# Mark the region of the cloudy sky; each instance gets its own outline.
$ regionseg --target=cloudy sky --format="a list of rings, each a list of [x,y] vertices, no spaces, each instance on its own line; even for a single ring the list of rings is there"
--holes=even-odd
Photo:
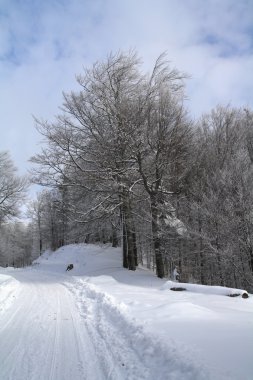
[[[187,105],[194,119],[208,111],[219,103],[253,107],[253,0],[19,0],[0,0],[0,150],[8,150],[21,174],[31,166],[27,161],[34,153],[39,151],[41,138],[35,130],[32,115],[52,120],[62,102],[62,92],[78,89],[74,75],[81,73],[84,67],[90,66],[94,61],[104,59],[111,51],[136,49],[143,60],[145,70],[149,70],[160,53],[166,50],[172,66],[188,73],[191,77],[187,84]]]

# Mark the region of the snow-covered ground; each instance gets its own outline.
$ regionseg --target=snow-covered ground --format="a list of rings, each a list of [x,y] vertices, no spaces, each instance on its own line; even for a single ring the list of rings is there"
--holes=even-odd
[[[0,269],[0,380],[152,380],[251,380],[253,372],[253,298],[251,294],[246,300],[241,297],[229,298],[225,294],[231,294],[231,289],[204,287],[186,284],[188,291],[174,292],[169,289],[175,284],[156,278],[154,274],[141,268],[134,272],[121,269],[121,250],[91,245],[71,245],[62,248],[53,254],[47,253],[37,260],[32,267],[25,269]],[[66,266],[72,262],[74,269],[66,273]]]

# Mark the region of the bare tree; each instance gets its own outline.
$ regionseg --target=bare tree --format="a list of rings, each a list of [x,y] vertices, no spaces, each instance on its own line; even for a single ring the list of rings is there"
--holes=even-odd
[[[195,253],[196,275],[200,278],[202,283],[217,283],[230,286],[249,286],[252,281],[252,244],[252,238],[253,226],[251,220],[252,206],[252,184],[253,176],[249,142],[250,132],[243,110],[219,106],[209,114],[202,118],[196,135],[195,158],[192,162],[191,178],[188,183],[188,201],[190,205],[189,223],[195,245]]]
[[[30,226],[26,226],[24,223],[16,221],[12,221],[10,222],[2,224],[0,230],[0,266],[6,266],[21,267],[26,266],[31,264],[32,242]]]
[[[164,257],[161,245],[161,217],[172,210],[172,197],[180,192],[180,186],[185,175],[187,166],[186,164],[189,153],[189,149],[192,135],[191,126],[183,106],[184,93],[183,92],[183,81],[187,76],[173,68],[171,70],[163,54],[158,59],[153,70],[151,77],[147,79],[145,90],[142,97],[143,100],[142,115],[140,122],[142,132],[140,136],[136,141],[134,150],[139,173],[146,191],[149,197],[150,203],[152,232],[156,263],[156,268],[158,277],[164,277]],[[167,210],[165,210],[167,204]]]
[[[181,267],[185,280],[194,279],[203,283],[244,286],[252,283],[253,258],[252,189],[253,171],[252,162],[252,112],[220,106],[202,118],[196,126],[190,121],[184,106],[184,82],[187,75],[170,67],[163,54],[159,57],[150,76],[141,72],[139,59],[134,52],[124,53],[111,54],[105,61],[96,63],[77,77],[81,91],[64,94],[64,101],[60,113],[52,123],[36,119],[36,127],[45,138],[46,146],[32,160],[37,166],[33,172],[35,182],[55,188],[58,195],[47,209],[52,218],[45,218],[47,227],[51,229],[51,240],[59,244],[59,236],[64,236],[62,242],[83,241],[113,241],[117,244],[120,228],[123,256],[123,266],[133,270],[140,261],[155,269],[159,277],[167,276],[175,263]],[[55,219],[61,220],[62,234],[56,224],[51,223]]]
[[[28,186],[28,182],[26,178],[18,176],[16,173],[17,171],[13,164],[12,160],[7,152],[0,152],[0,223],[4,221],[5,219],[10,217],[17,216],[19,212],[19,208],[26,195],[26,191]]]
[[[133,116],[132,110],[136,100],[136,93],[142,79],[138,71],[139,60],[134,53],[125,54],[121,53],[114,55],[110,55],[105,62],[98,63],[77,78],[82,89],[80,93],[64,94],[63,114],[58,116],[56,122],[51,124],[37,120],[37,127],[46,138],[49,146],[31,160],[40,165],[35,180],[40,183],[80,188],[85,194],[93,194],[90,208],[82,215],[83,223],[88,219],[113,215],[116,211],[120,212],[123,232],[123,240],[124,266],[134,270],[136,265],[134,255],[134,236],[133,221],[131,217],[131,189],[137,178],[129,142],[134,131]]]
[[[39,256],[47,249],[55,250],[67,242],[66,234],[67,232],[67,218],[64,201],[61,193],[57,189],[49,190],[44,189],[42,192],[37,194],[37,199],[33,200],[28,207],[27,214],[31,221],[31,225],[33,232],[33,254]]]
[[[157,61],[151,76],[143,75],[139,68],[140,61],[133,51],[127,54],[121,53],[109,56],[104,62],[96,62],[91,69],[85,70],[84,74],[77,76],[82,91],[76,93],[64,94],[63,110],[54,123],[36,120],[37,128],[47,141],[47,147],[39,154],[32,158],[33,162],[40,165],[35,171],[35,181],[44,185],[65,186],[83,194],[83,208],[78,204],[79,210],[76,214],[80,222],[114,218],[116,213],[120,215],[122,230],[123,266],[134,270],[137,262],[136,253],[136,233],[134,211],[136,205],[143,197],[148,198],[151,216],[152,239],[155,253],[157,273],[160,278],[164,276],[163,266],[164,262],[160,243],[159,208],[164,207],[166,197],[178,191],[184,174],[184,164],[187,158],[186,144],[191,138],[190,126],[183,105],[183,82],[185,75],[174,69],[170,69],[163,54]],[[90,199],[88,209],[86,199]]]

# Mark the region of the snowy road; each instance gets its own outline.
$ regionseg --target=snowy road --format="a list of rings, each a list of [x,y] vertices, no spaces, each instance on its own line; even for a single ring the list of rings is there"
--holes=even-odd
[[[205,374],[190,363],[186,363],[176,356],[175,351],[172,355],[146,336],[140,327],[131,324],[117,305],[108,297],[96,292],[93,287],[84,281],[80,285],[70,282],[66,276],[26,270],[28,271],[15,271],[15,285],[12,289],[14,293],[8,293],[8,298],[12,297],[12,304],[6,309],[2,306],[0,313],[0,380],[80,380],[129,379],[133,380],[150,379],[167,379],[167,367],[164,362],[168,364],[171,374],[171,379],[180,379],[183,373],[187,373],[187,379],[203,379]],[[155,374],[160,365],[160,375]]]
[[[127,271],[121,268],[118,251],[90,245],[74,245],[65,247],[52,254],[45,254],[30,268],[19,270],[9,268],[0,268],[0,380],[214,380],[250,380],[252,376],[252,296],[248,299],[226,297],[219,295],[207,295],[189,292],[182,294],[167,291],[165,281],[156,278],[151,272],[141,269],[135,272]],[[65,271],[68,263],[74,263],[74,269],[70,272]]]
[[[8,299],[12,298],[12,304],[5,308],[3,301],[0,312],[0,380],[117,380],[122,379],[127,380],[179,379],[183,378],[193,380],[206,378],[206,373],[193,363],[182,359],[174,350],[170,352],[167,347],[162,347],[159,341],[152,340],[145,334],[140,326],[131,323],[127,318],[123,308],[113,303],[113,299],[100,292],[86,281],[74,281],[69,277],[63,275],[47,273],[34,270],[22,270],[11,273],[15,280],[12,292],[8,292]]]
[[[37,274],[32,272],[20,272],[15,275],[20,284],[19,293],[11,306],[4,313],[0,313],[0,379],[9,380],[52,380],[105,379],[104,375],[96,359],[95,349],[86,331],[83,318],[81,318],[70,292],[61,284],[54,281],[53,276],[40,275],[37,280]]]

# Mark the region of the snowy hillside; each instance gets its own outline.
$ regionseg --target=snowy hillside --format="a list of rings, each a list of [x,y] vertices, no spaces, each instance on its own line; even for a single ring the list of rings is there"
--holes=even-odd
[[[172,283],[156,278],[154,274],[142,268],[132,272],[122,269],[120,250],[92,245],[69,245],[52,254],[46,253],[27,269],[8,269],[0,268],[0,379],[7,380],[151,380],[223,380],[252,380],[253,366],[252,356],[253,348],[253,298],[227,297],[233,290],[188,285],[187,291],[175,292],[170,290]],[[68,264],[74,264],[72,271],[65,271]]]

